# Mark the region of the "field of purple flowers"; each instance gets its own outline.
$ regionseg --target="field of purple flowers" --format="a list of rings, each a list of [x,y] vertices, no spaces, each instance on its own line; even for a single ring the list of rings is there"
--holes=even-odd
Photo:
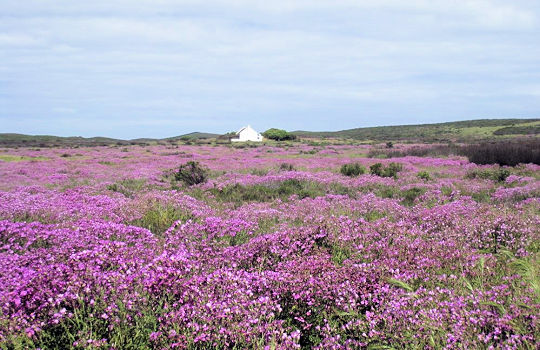
[[[540,166],[530,164],[507,168],[471,164],[464,157],[375,159],[366,157],[372,146],[314,146],[300,145],[243,147],[170,145],[60,149],[0,149],[0,349],[78,349],[369,349],[538,349],[540,338]],[[173,176],[181,164],[195,161],[207,170],[208,180],[189,186]],[[397,150],[412,146],[396,145]],[[384,172],[394,166],[394,173]]]

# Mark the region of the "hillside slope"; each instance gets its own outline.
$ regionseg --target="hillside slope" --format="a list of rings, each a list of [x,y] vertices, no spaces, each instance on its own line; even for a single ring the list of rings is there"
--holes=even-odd
[[[540,119],[484,119],[480,120],[475,120],[451,122],[431,124],[387,126],[360,128],[331,132],[294,131],[293,133],[298,136],[308,138],[347,138],[360,140],[385,141],[395,140],[396,141],[419,141],[423,142],[450,141],[472,141],[501,136],[505,137],[529,135],[538,135],[540,131]]]

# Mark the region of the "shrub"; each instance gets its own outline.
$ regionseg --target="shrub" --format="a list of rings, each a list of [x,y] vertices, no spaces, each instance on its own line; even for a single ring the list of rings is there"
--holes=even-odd
[[[255,168],[250,171],[250,172],[252,175],[259,176],[264,176],[268,174],[269,170],[270,169],[264,168]]]
[[[296,170],[293,164],[289,163],[281,163],[279,169],[281,171],[294,171]]]
[[[296,139],[296,135],[289,133],[286,131],[281,129],[271,128],[262,133],[263,136],[269,139],[275,140],[277,141],[294,140]]]
[[[199,165],[199,163],[194,161],[188,161],[187,163],[180,166],[178,171],[174,175],[175,181],[180,181],[184,183],[189,186],[190,186],[206,182],[208,178],[208,170]]]
[[[397,178],[397,173],[401,171],[402,169],[402,164],[400,163],[390,162],[387,167],[382,167],[384,166],[380,163],[376,163],[370,166],[370,173],[377,176],[384,177],[390,177]]]
[[[370,172],[372,175],[381,176],[382,178],[383,171],[383,167],[382,163],[376,163],[370,166]]]
[[[490,168],[486,169],[473,169],[468,171],[465,177],[469,179],[476,179],[474,178],[487,179],[492,180],[498,182],[504,182],[511,174],[510,170],[505,168]]]
[[[431,180],[432,178],[429,172],[425,171],[421,171],[417,173],[416,176],[420,179],[427,181]]]
[[[496,130],[492,133],[495,135],[535,135],[540,134],[540,126],[535,125],[533,126],[514,126],[506,127],[499,129]]]
[[[401,171],[402,169],[402,164],[400,163],[391,162],[387,167],[384,172],[384,177],[392,177],[397,178],[397,173]]]
[[[360,175],[365,174],[366,170],[366,168],[360,164],[358,163],[347,163],[349,164],[344,164],[340,169],[340,173],[346,176],[352,177]]]
[[[288,179],[281,182],[264,184],[258,184],[246,186],[238,184],[230,185],[220,189],[210,189],[209,191],[215,195],[218,200],[226,202],[242,203],[247,201],[264,202],[272,201],[276,199],[286,200],[292,195],[297,195],[300,199],[309,197],[312,198],[325,195],[327,190],[319,183],[310,181],[294,179]]]
[[[497,164],[501,165],[514,166],[520,163],[532,163],[540,165],[540,140],[525,140],[509,141],[493,143],[485,143],[463,147],[461,151],[463,155],[467,156],[470,162],[478,164]]]

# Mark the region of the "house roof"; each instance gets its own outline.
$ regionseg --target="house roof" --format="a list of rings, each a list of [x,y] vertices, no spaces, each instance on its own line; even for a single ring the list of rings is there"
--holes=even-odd
[[[251,129],[256,132],[259,133],[253,129],[250,125],[248,125],[243,127],[235,134],[240,134],[243,130],[247,129]]]

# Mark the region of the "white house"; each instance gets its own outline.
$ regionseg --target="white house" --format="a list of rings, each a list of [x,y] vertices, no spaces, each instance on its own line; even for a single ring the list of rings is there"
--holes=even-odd
[[[244,142],[249,141],[260,142],[263,140],[263,136],[248,125],[248,126],[242,128],[236,133],[237,137],[231,139],[231,142]]]

